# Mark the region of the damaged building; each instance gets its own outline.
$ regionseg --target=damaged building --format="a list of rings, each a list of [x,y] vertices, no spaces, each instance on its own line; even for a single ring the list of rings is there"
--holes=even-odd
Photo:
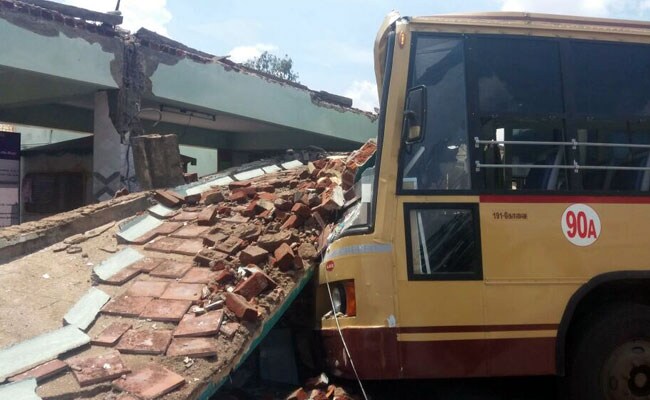
[[[0,123],[17,133],[32,127],[44,127],[42,135],[60,133],[61,141],[48,140],[46,145],[32,145],[23,139],[23,149],[29,148],[22,157],[20,191],[23,220],[36,219],[52,213],[111,198],[124,186],[132,192],[140,187],[133,160],[132,138],[146,133],[175,134],[190,171],[205,175],[264,157],[280,157],[284,160],[314,158],[309,153],[325,149],[329,151],[350,151],[376,134],[376,115],[353,109],[350,99],[315,90],[252,70],[228,60],[199,51],[144,29],[133,34],[120,28],[122,16],[89,11],[42,0],[0,0]],[[66,133],[73,132],[78,135],[72,141]],[[60,187],[74,188],[61,194]]]

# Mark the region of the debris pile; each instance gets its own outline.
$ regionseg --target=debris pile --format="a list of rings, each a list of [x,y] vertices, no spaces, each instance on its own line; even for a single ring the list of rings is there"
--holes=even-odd
[[[76,341],[51,351],[50,356],[0,370],[10,381],[37,378],[37,393],[44,397],[71,396],[98,398],[116,398],[122,391],[141,398],[183,398],[197,396],[209,383],[223,380],[245,355],[266,321],[283,306],[287,298],[316,263],[341,212],[359,199],[354,188],[360,169],[374,154],[377,145],[370,141],[350,155],[325,158],[290,169],[276,168],[251,177],[239,174],[220,184],[193,191],[180,188],[154,191],[153,196],[158,203],[144,214],[119,224],[103,227],[100,233],[113,229],[117,243],[113,240],[110,256],[93,268],[94,287],[73,306],[63,319],[68,326],[52,333],[67,338],[71,329],[79,336]],[[349,399],[341,390],[317,382],[307,386],[306,398]],[[75,246],[77,237],[72,237],[51,249],[53,260]],[[0,351],[0,359],[32,351],[30,346],[19,344]],[[90,348],[63,356],[69,350],[88,343]],[[93,241],[93,235],[77,235],[85,241]],[[35,343],[47,341],[45,336],[34,338]],[[49,378],[55,369],[58,378]],[[23,386],[33,391],[31,384]]]
[[[359,397],[348,394],[344,388],[329,383],[328,377],[323,373],[320,375],[310,379],[306,382],[304,387],[297,389],[288,396],[287,395],[286,400],[355,400]]]

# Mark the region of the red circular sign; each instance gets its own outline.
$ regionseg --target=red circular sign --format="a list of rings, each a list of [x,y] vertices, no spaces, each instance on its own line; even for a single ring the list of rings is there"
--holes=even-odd
[[[332,261],[328,261],[325,266],[327,271],[329,272],[333,270],[334,268],[334,262]]]

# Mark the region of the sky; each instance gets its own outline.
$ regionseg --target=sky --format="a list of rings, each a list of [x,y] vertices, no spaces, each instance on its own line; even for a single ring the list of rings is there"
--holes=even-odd
[[[373,63],[373,44],[378,29],[385,15],[392,10],[398,10],[402,16],[415,16],[464,12],[491,11],[525,11],[575,15],[650,20],[650,0],[466,0],[460,1],[426,0],[277,0],[273,1],[251,0],[247,1],[199,0],[121,0],[120,9],[125,19],[122,27],[133,32],[143,27],[202,51],[219,56],[229,55],[233,61],[242,62],[268,51],[280,57],[287,55],[292,58],[300,82],[314,90],[323,90],[352,98],[355,107],[371,111],[378,105]],[[118,0],[57,0],[64,3],[99,11],[114,10]]]

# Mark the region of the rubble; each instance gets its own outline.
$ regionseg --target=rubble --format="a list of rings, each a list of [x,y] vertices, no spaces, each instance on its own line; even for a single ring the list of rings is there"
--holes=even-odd
[[[153,198],[160,202],[151,212],[117,224],[114,229],[121,250],[113,254],[105,254],[94,269],[97,284],[111,296],[100,312],[87,327],[92,349],[74,355],[80,359],[60,358],[71,366],[84,364],[89,357],[124,355],[122,367],[133,371],[119,376],[90,367],[88,380],[73,370],[79,384],[100,386],[97,393],[122,391],[139,397],[156,398],[182,387],[179,391],[187,390],[185,371],[208,370],[201,378],[201,385],[224,378],[245,353],[267,319],[280,308],[301,280],[314,268],[331,232],[335,229],[333,223],[346,208],[346,194],[354,192],[348,176],[357,177],[358,169],[374,152],[372,145],[365,145],[350,158],[337,157],[314,161],[308,167],[296,162],[270,173],[240,173],[245,180],[230,180],[227,187],[200,182],[203,193],[181,188],[153,191]],[[306,398],[348,398],[327,386],[305,388]],[[10,376],[57,358],[59,350],[48,357],[5,372]],[[144,368],[142,361],[132,362],[138,355],[143,359],[154,357],[156,364]],[[72,243],[90,243],[87,234],[68,241]],[[191,363],[182,360],[191,356]]]

